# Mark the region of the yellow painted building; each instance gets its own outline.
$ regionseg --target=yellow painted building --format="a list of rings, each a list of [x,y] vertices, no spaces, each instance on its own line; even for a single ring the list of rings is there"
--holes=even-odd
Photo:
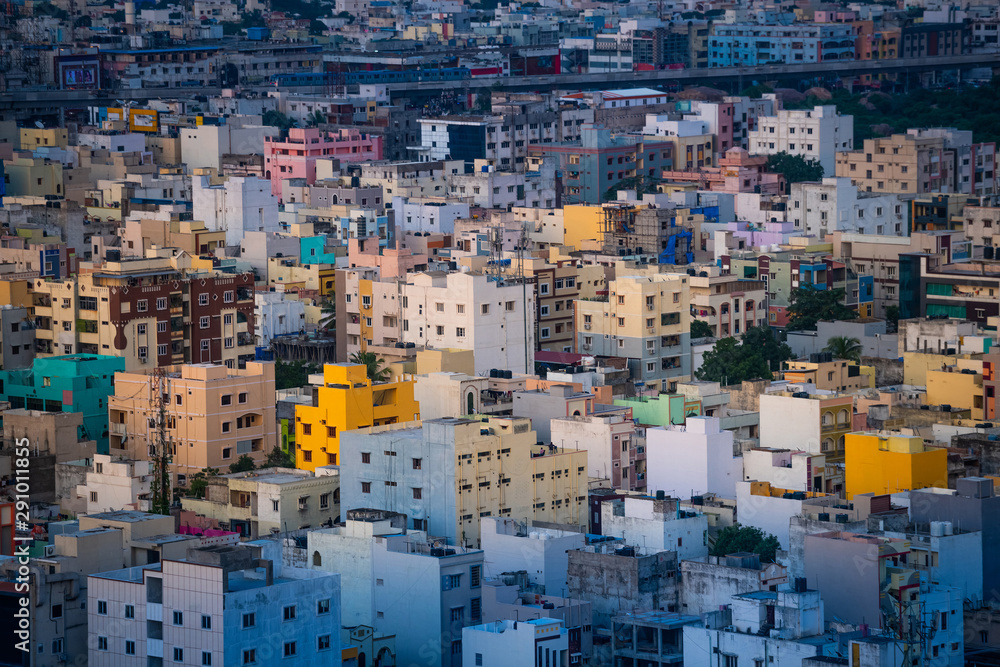
[[[795,384],[811,384],[822,390],[841,392],[853,392],[863,388],[874,388],[874,376],[869,373],[864,373],[861,366],[853,362],[842,359],[836,359],[828,362],[813,362],[805,360],[794,360],[784,362],[784,368],[782,372],[782,379]]]
[[[563,208],[564,244],[580,251],[584,240],[600,240],[602,236],[603,207],[591,205],[568,205]]]
[[[339,465],[340,435],[345,431],[419,420],[419,407],[414,398],[414,381],[408,380],[375,384],[367,377],[365,365],[353,364],[326,364],[323,373],[323,384],[315,389],[313,404],[296,406],[295,432],[296,436],[296,468],[314,471],[317,466]]]
[[[927,386],[927,375],[930,370],[939,370],[943,366],[951,365],[964,361],[977,361],[981,370],[982,353],[967,353],[947,355],[934,352],[904,351],[903,356],[904,371],[903,384],[915,386]]]
[[[944,404],[971,411],[971,420],[980,421],[984,420],[983,363],[977,359],[959,359],[956,364],[937,370],[926,370],[927,403],[931,405],[940,405]]]
[[[68,148],[68,131],[64,128],[20,128],[20,149],[31,151],[38,148],[51,147]]]
[[[944,448],[926,449],[921,437],[858,432],[847,434],[845,446],[845,488],[848,500],[861,493],[887,494],[930,487],[948,487],[947,452]]]

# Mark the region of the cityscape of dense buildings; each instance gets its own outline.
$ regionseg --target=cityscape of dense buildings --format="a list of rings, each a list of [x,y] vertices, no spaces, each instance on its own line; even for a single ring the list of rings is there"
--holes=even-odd
[[[0,665],[455,666],[983,667],[1000,665],[1000,352],[1000,177],[997,172],[1000,12],[995,2],[703,0],[605,1],[191,0],[4,0],[0,23]]]

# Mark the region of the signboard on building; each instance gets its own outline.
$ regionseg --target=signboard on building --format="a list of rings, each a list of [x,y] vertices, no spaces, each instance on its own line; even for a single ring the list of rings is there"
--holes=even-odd
[[[56,56],[55,61],[56,70],[61,89],[66,90],[95,90],[100,88],[100,77],[101,71],[100,56],[96,54],[88,55]]]

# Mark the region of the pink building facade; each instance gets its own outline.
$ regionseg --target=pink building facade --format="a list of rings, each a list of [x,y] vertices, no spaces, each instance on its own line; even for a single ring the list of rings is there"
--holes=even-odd
[[[350,129],[342,129],[336,132],[325,132],[312,128],[291,128],[287,139],[269,137],[265,139],[264,152],[264,176],[272,182],[272,194],[281,197],[281,182],[286,179],[303,178],[310,185],[316,181],[316,160],[323,158],[334,158],[343,163],[366,162],[383,159],[383,137],[366,134]]]
[[[348,242],[348,255],[350,267],[379,268],[381,277],[385,279],[400,278],[405,277],[408,273],[427,270],[428,258],[427,254],[416,254],[408,248],[396,248],[382,247],[378,244],[379,239],[361,239],[351,238]]]

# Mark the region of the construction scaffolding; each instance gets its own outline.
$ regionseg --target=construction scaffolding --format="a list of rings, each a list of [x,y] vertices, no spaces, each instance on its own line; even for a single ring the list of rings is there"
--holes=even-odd
[[[603,206],[602,232],[603,250],[605,254],[627,257],[655,256],[660,264],[683,265],[693,262],[692,242],[693,236],[691,229],[679,225],[675,208],[655,208],[650,205],[638,205],[617,203]]]

